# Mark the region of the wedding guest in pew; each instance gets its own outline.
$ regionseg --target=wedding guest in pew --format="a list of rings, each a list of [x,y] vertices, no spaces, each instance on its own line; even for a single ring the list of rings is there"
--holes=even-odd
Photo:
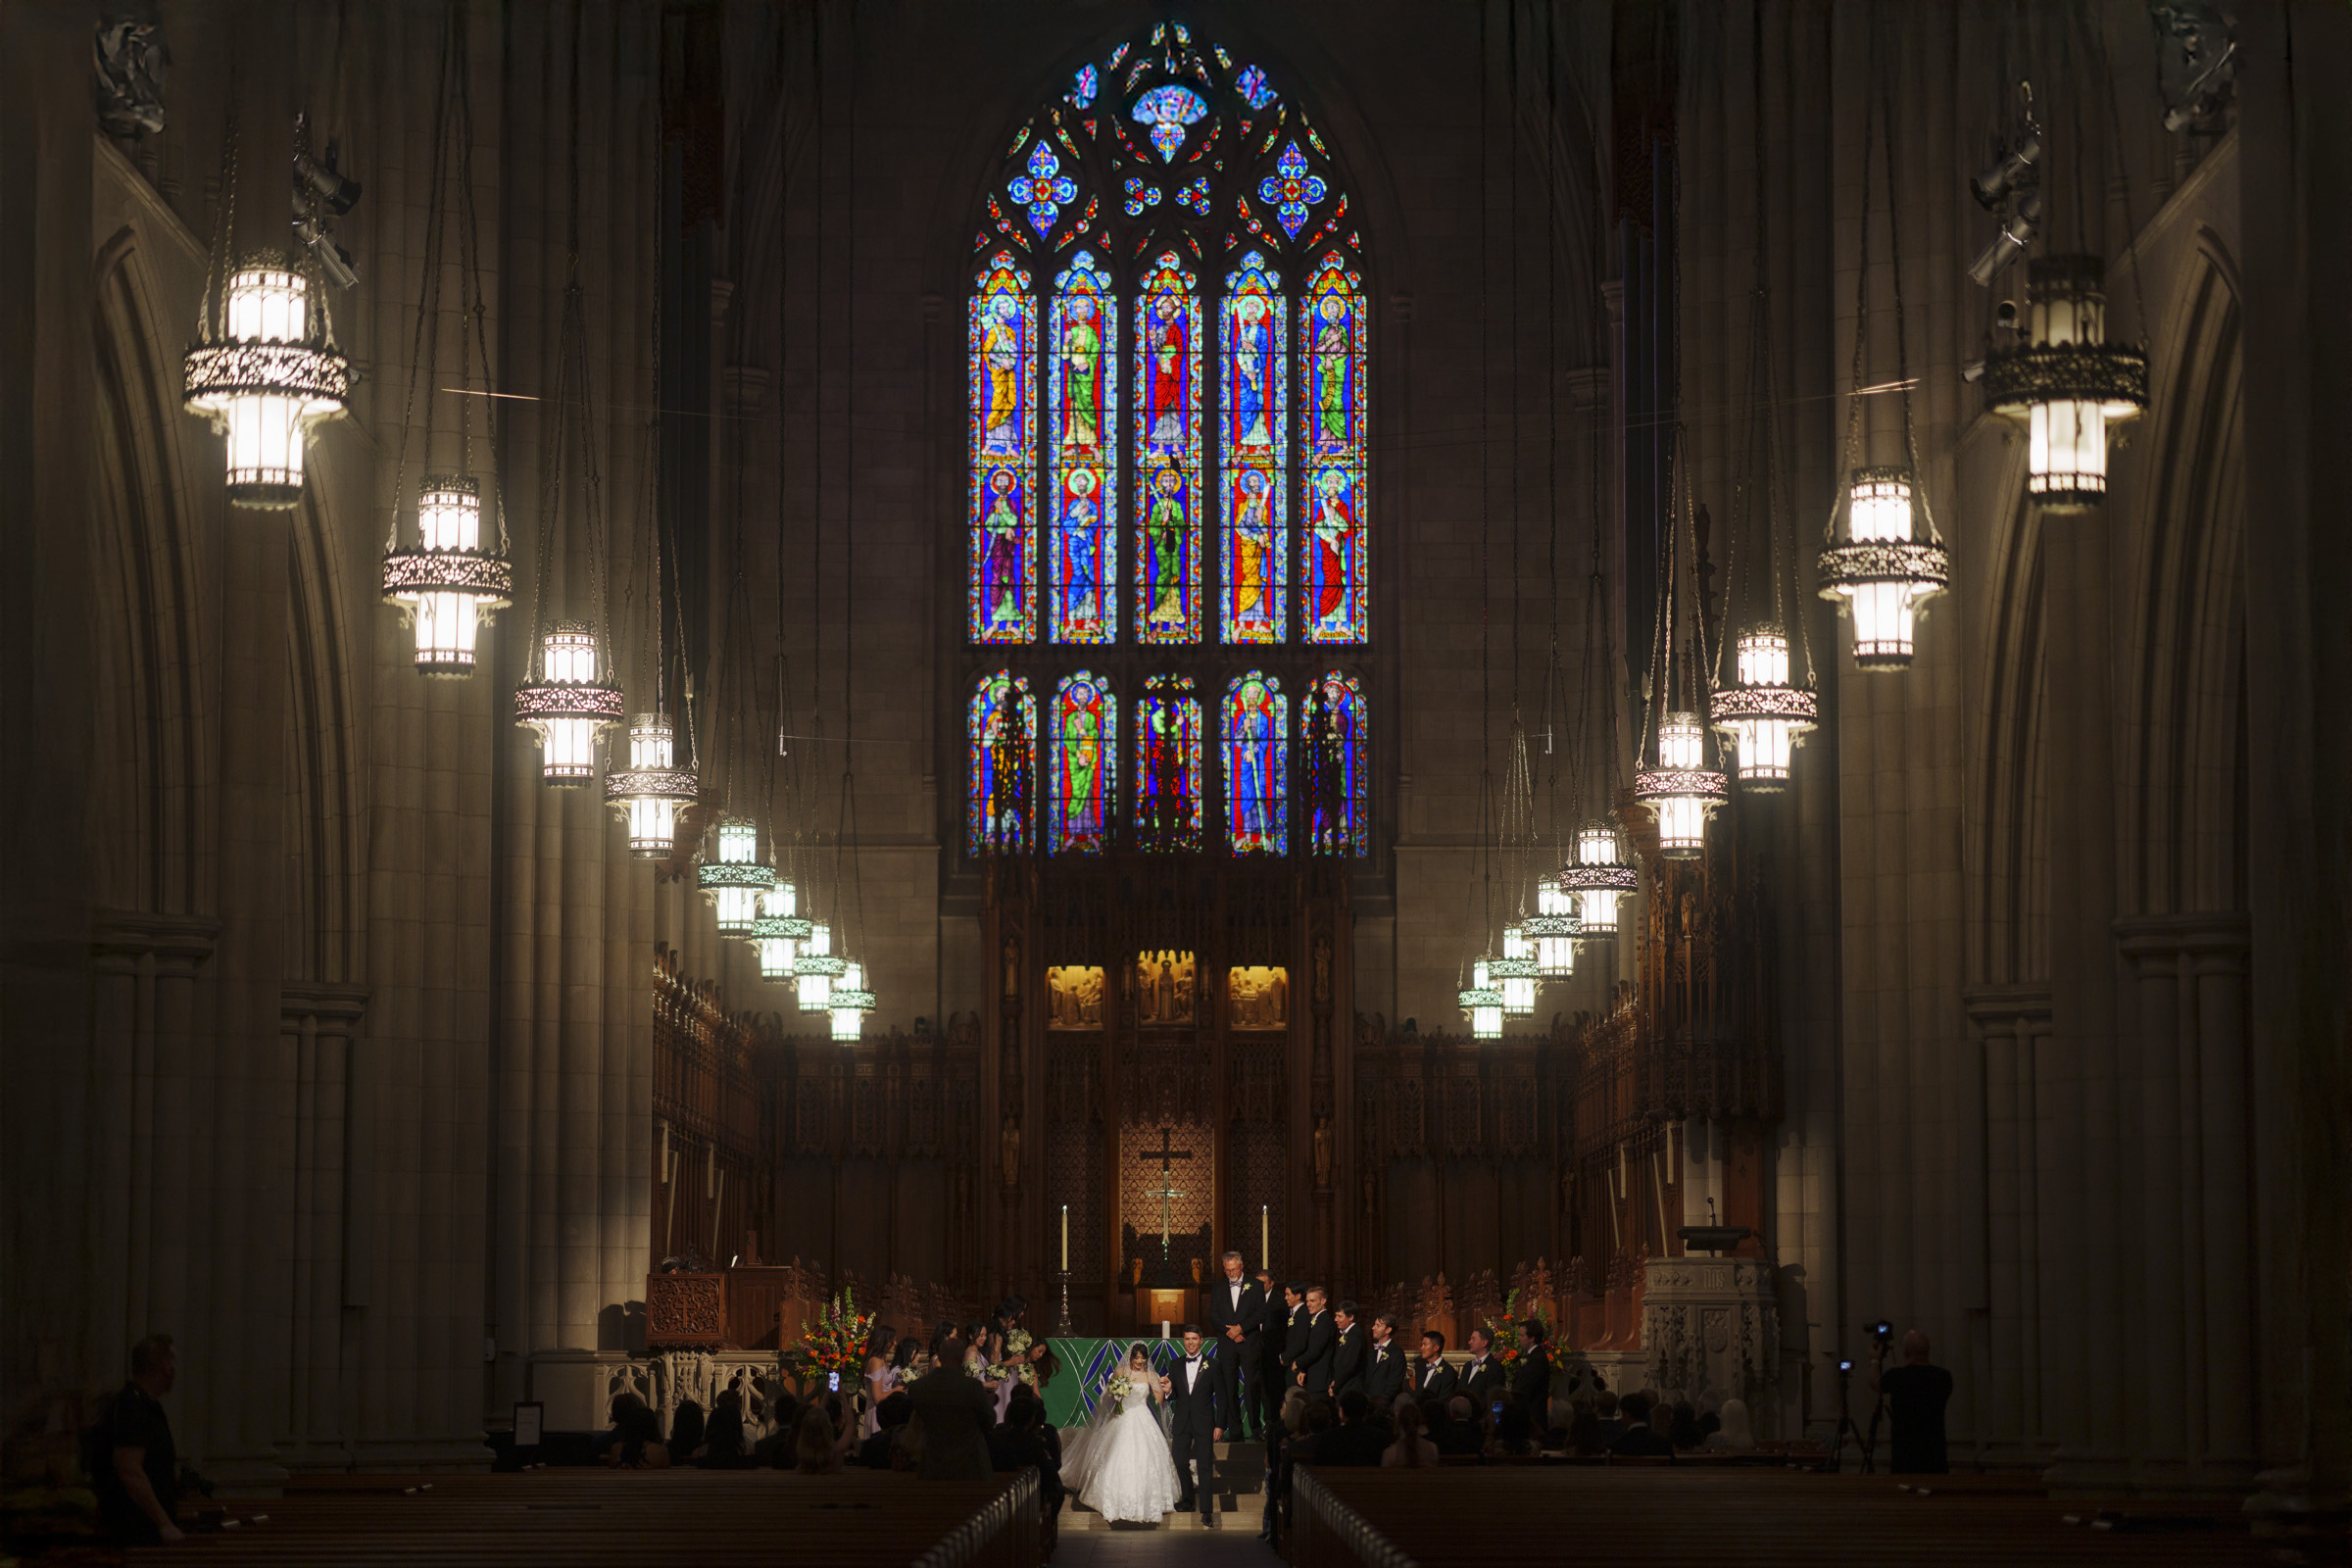
[[[794,1448],[794,1470],[801,1475],[822,1476],[839,1474],[842,1467],[839,1437],[827,1412],[812,1403],[802,1415]]]
[[[918,1475],[924,1480],[983,1480],[992,1474],[985,1434],[994,1421],[994,1396],[978,1379],[965,1373],[967,1345],[953,1337],[943,1348],[943,1366],[915,1383],[910,1392],[923,1431],[923,1453]]]
[[[1267,1472],[1264,1488],[1267,1498],[1258,1539],[1271,1543],[1275,1540],[1280,1497],[1284,1494],[1279,1484],[1288,1474],[1285,1464],[1289,1442],[1301,1430],[1307,1401],[1303,1390],[1293,1388],[1285,1394],[1278,1411],[1266,1429],[1265,1442]]]
[[[1610,1454],[1620,1457],[1673,1457],[1675,1446],[1668,1437],[1651,1429],[1651,1402],[1649,1396],[1640,1392],[1623,1396],[1619,1407],[1625,1430],[1609,1446]]]
[[[1423,1434],[1423,1419],[1419,1404],[1408,1396],[1398,1396],[1393,1407],[1396,1439],[1381,1454],[1380,1463],[1383,1467],[1428,1468],[1439,1463],[1440,1454],[1437,1446]]]
[[[1569,1449],[1579,1457],[1596,1457],[1605,1453],[1608,1440],[1604,1435],[1602,1423],[1597,1413],[1595,1399],[1575,1400],[1569,1433]]]
[[[1057,1455],[1043,1439],[1044,1411],[1042,1400],[1025,1386],[1012,1396],[1004,1423],[987,1434],[992,1465],[996,1473],[1014,1473],[1034,1466],[1040,1473],[1045,1512],[1050,1516],[1058,1513],[1065,1495]]]
[[[1704,1435],[1700,1430],[1695,1406],[1690,1400],[1676,1400],[1672,1407],[1668,1431],[1670,1439],[1679,1453],[1696,1452],[1702,1446]]]
[[[1566,1397],[1554,1396],[1549,1400],[1545,1424],[1539,1436],[1539,1446],[1544,1452],[1566,1452],[1570,1446],[1570,1430],[1575,1416],[1571,1401]]]
[[[1506,1400],[1495,1418],[1487,1452],[1494,1456],[1514,1458],[1534,1456],[1539,1450],[1535,1425],[1525,1404]]]
[[[721,1392],[715,1398],[706,1426],[706,1437],[698,1461],[700,1467],[721,1469],[748,1467],[757,1462],[745,1426],[740,1389],[730,1388]]]
[[[690,1462],[705,1441],[706,1414],[700,1402],[692,1398],[682,1399],[672,1418],[667,1446],[673,1465]]]
[[[1598,1423],[1601,1447],[1605,1451],[1625,1432],[1625,1424],[1620,1413],[1620,1400],[1617,1395],[1603,1387],[1594,1396],[1593,1404]]]
[[[1443,1457],[1474,1457],[1484,1453],[1487,1443],[1487,1432],[1479,1411],[1466,1395],[1454,1394],[1442,1404],[1426,1399],[1419,1401],[1429,1428],[1431,1440]],[[1443,1410],[1442,1418],[1431,1415],[1433,1408]]]
[[[608,1467],[638,1469],[669,1469],[669,1451],[661,1435],[659,1418],[636,1394],[623,1392],[612,1401],[612,1427],[599,1444],[602,1460]]]
[[[1351,1467],[1378,1467],[1389,1439],[1371,1423],[1370,1399],[1359,1388],[1343,1395],[1336,1403],[1340,1422],[1316,1444],[1316,1463]]]
[[[1755,1451],[1755,1443],[1747,1404],[1741,1399],[1734,1398],[1726,1401],[1720,1413],[1721,1428],[1704,1439],[1703,1446],[1706,1450],[1740,1453]]]
[[[906,1393],[897,1392],[886,1396],[877,1409],[877,1431],[858,1445],[856,1461],[860,1467],[876,1470],[892,1470],[894,1451],[913,1414],[913,1401]]]

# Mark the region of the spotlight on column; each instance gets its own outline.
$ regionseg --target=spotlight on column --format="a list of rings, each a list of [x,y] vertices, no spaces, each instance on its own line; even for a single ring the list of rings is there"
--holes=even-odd
[[[329,142],[323,162],[313,159],[307,151],[296,150],[292,161],[297,187],[308,186],[337,216],[348,213],[362,196],[362,184],[341,173],[336,168],[338,150],[335,143]]]
[[[360,280],[351,263],[351,257],[311,215],[304,213],[295,218],[294,230],[298,241],[313,254],[323,278],[339,288],[348,289]]]
[[[2029,129],[2018,145],[1970,181],[1971,191],[1978,203],[1988,210],[1996,207],[2031,176],[2041,152],[2037,130]]]
[[[1989,287],[1996,276],[2025,251],[2038,232],[2040,202],[2038,193],[2027,193],[2018,203],[1995,236],[1971,264],[1968,274],[1979,286]]]

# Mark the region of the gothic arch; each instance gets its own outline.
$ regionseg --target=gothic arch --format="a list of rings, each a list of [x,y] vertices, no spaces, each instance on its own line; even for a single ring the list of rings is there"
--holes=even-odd
[[[96,421],[93,615],[89,637],[94,719],[90,829],[96,901],[117,907],[156,912],[196,913],[209,904],[206,739],[213,729],[201,608],[188,589],[203,578],[198,538],[199,511],[189,480],[179,390],[179,350],[157,329],[156,290],[133,229],[125,227],[101,248],[96,259]]]
[[[2127,792],[2123,907],[2148,914],[2233,910],[2245,906],[2240,833],[2245,789],[2242,687],[2245,617],[2239,304],[2225,251],[2206,233],[2172,312],[2157,363],[2174,367],[2148,414],[2143,438],[2155,456],[2142,492],[2140,574],[2133,590],[2128,678],[2131,755],[2126,775],[2139,786]]]
[[[286,811],[282,826],[285,868],[283,915],[288,978],[332,982],[355,980],[364,944],[364,906],[357,869],[364,863],[357,786],[359,739],[348,624],[331,505],[329,442],[315,442],[312,463],[320,470],[294,514],[290,553],[285,753]]]
[[[2007,442],[1999,488],[2005,510],[2000,535],[1987,555],[1995,568],[1988,590],[1984,661],[1985,676],[1975,812],[1979,825],[1975,889],[1978,903],[1968,965],[1978,980],[1999,984],[2040,980],[2047,977],[2048,822],[2044,726],[2046,657],[2040,514],[2025,497],[2021,442]]]

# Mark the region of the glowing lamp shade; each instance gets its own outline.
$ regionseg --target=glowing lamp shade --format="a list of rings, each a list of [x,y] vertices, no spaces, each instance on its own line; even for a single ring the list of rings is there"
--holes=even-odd
[[[383,597],[401,611],[415,629],[416,669],[429,676],[464,677],[475,668],[477,631],[495,611],[511,603],[512,565],[498,552],[482,550],[482,509],[478,481],[470,475],[426,476],[419,488],[417,512],[419,549],[389,553],[383,561]]]
[[[1619,901],[1638,886],[1636,871],[1622,859],[1617,829],[1609,820],[1597,818],[1588,822],[1578,831],[1576,860],[1556,873],[1562,889],[1575,895],[1579,908],[1580,934],[1587,939],[1614,938],[1619,929]]]
[[[1788,638],[1777,629],[1757,629],[1741,635],[1737,646],[1738,684],[1715,690],[1710,701],[1713,724],[1736,750],[1738,777],[1744,786],[1761,793],[1783,789],[1788,778],[1792,752],[1802,735],[1813,727],[1817,700],[1809,689],[1789,685],[1789,648]]]
[[[772,889],[775,878],[774,867],[758,860],[759,825],[750,817],[730,814],[721,817],[715,829],[715,858],[706,860],[698,869],[698,884],[713,906],[715,927],[721,935],[751,939],[761,897]]]
[[[1661,854],[1671,858],[1691,858],[1701,854],[1706,819],[1726,796],[1726,776],[1705,766],[1705,729],[1693,712],[1668,712],[1659,724],[1657,742],[1658,766],[1637,774],[1635,797],[1651,808],[1658,826]]]
[[[813,922],[796,959],[797,1001],[801,1010],[808,1012],[829,1011],[830,994],[836,980],[844,975],[847,965],[844,959],[831,954],[831,935],[828,922]]]
[[[1522,921],[1525,938],[1532,945],[1538,975],[1543,978],[1565,978],[1573,974],[1577,937],[1582,927],[1577,917],[1575,896],[1563,886],[1560,875],[1555,872],[1538,880],[1538,912]]]
[[[595,776],[595,747],[599,735],[623,717],[622,693],[600,679],[597,638],[587,625],[564,621],[545,634],[542,649],[542,678],[538,683],[518,689],[514,697],[515,723],[538,733],[544,782],[559,786],[576,786]]]
[[[2025,420],[2029,437],[2028,492],[2049,510],[2078,510],[2099,503],[2107,491],[2108,424],[2135,416],[2146,404],[2147,366],[2142,353],[2106,342],[2103,261],[2092,256],[2059,255],[2030,262],[2028,325],[2017,344],[1988,357],[1984,381],[1988,406],[1997,414]]]
[[[810,935],[811,922],[797,915],[797,889],[793,883],[779,878],[761,899],[760,912],[753,922],[751,936],[758,953],[761,979],[782,982],[798,980],[796,966],[801,943]]]
[[[1502,992],[1494,985],[1490,970],[1491,958],[1482,957],[1473,964],[1473,984],[1457,992],[1457,1004],[1469,1018],[1473,1038],[1483,1040],[1499,1039],[1502,1033],[1504,1009]]]
[[[1948,558],[1941,546],[1915,537],[1916,501],[1912,475],[1906,468],[1858,468],[1850,474],[1845,498],[1846,539],[1824,549],[1819,559],[1821,597],[1844,604],[1853,621],[1853,659],[1862,669],[1892,670],[1907,667],[1913,658],[1917,607],[1941,592],[1948,578]]]
[[[1539,988],[1539,967],[1522,924],[1513,924],[1504,928],[1501,956],[1489,961],[1489,978],[1502,994],[1504,1014],[1511,1016],[1526,1016],[1534,1014]]]
[[[698,780],[692,771],[674,767],[674,729],[666,714],[646,713],[633,716],[628,726],[629,763],[625,770],[609,770],[606,781],[606,800],[625,823],[630,854],[638,858],[666,859],[674,851],[678,813],[698,798]]]
[[[193,347],[185,357],[187,410],[208,416],[226,437],[226,489],[232,504],[259,509],[287,509],[298,503],[303,489],[306,446],[311,425],[345,411],[349,384],[348,362],[328,349],[311,309],[306,276],[282,267],[251,264],[230,275],[223,302],[223,338]]]
[[[865,988],[865,977],[861,963],[844,960],[842,974],[832,983],[828,1000],[832,1039],[837,1043],[854,1044],[860,1038],[864,1017],[876,1007],[875,994]]]

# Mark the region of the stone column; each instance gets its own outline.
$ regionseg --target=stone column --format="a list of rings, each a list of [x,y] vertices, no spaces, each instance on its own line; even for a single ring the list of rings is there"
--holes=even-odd
[[[346,1279],[349,1228],[351,1054],[368,997],[365,987],[334,983],[300,983],[286,987],[280,1018],[296,1063],[294,1150],[292,1292],[288,1352],[292,1385],[279,1450],[288,1469],[344,1470],[352,1461],[354,1372],[346,1353]]]
[[[1989,1320],[1978,1434],[1983,1462],[1995,1465],[2035,1463],[2046,1455],[2039,1440],[2038,1282],[2035,1249],[2038,1230],[2034,1060],[2037,1039],[2048,1030],[2050,1002],[2047,986],[2026,984],[1973,986],[1965,995],[1969,1018],[1983,1048],[1984,1181],[1983,1209],[1963,1220],[1983,1232],[1984,1276],[1980,1285]]]

